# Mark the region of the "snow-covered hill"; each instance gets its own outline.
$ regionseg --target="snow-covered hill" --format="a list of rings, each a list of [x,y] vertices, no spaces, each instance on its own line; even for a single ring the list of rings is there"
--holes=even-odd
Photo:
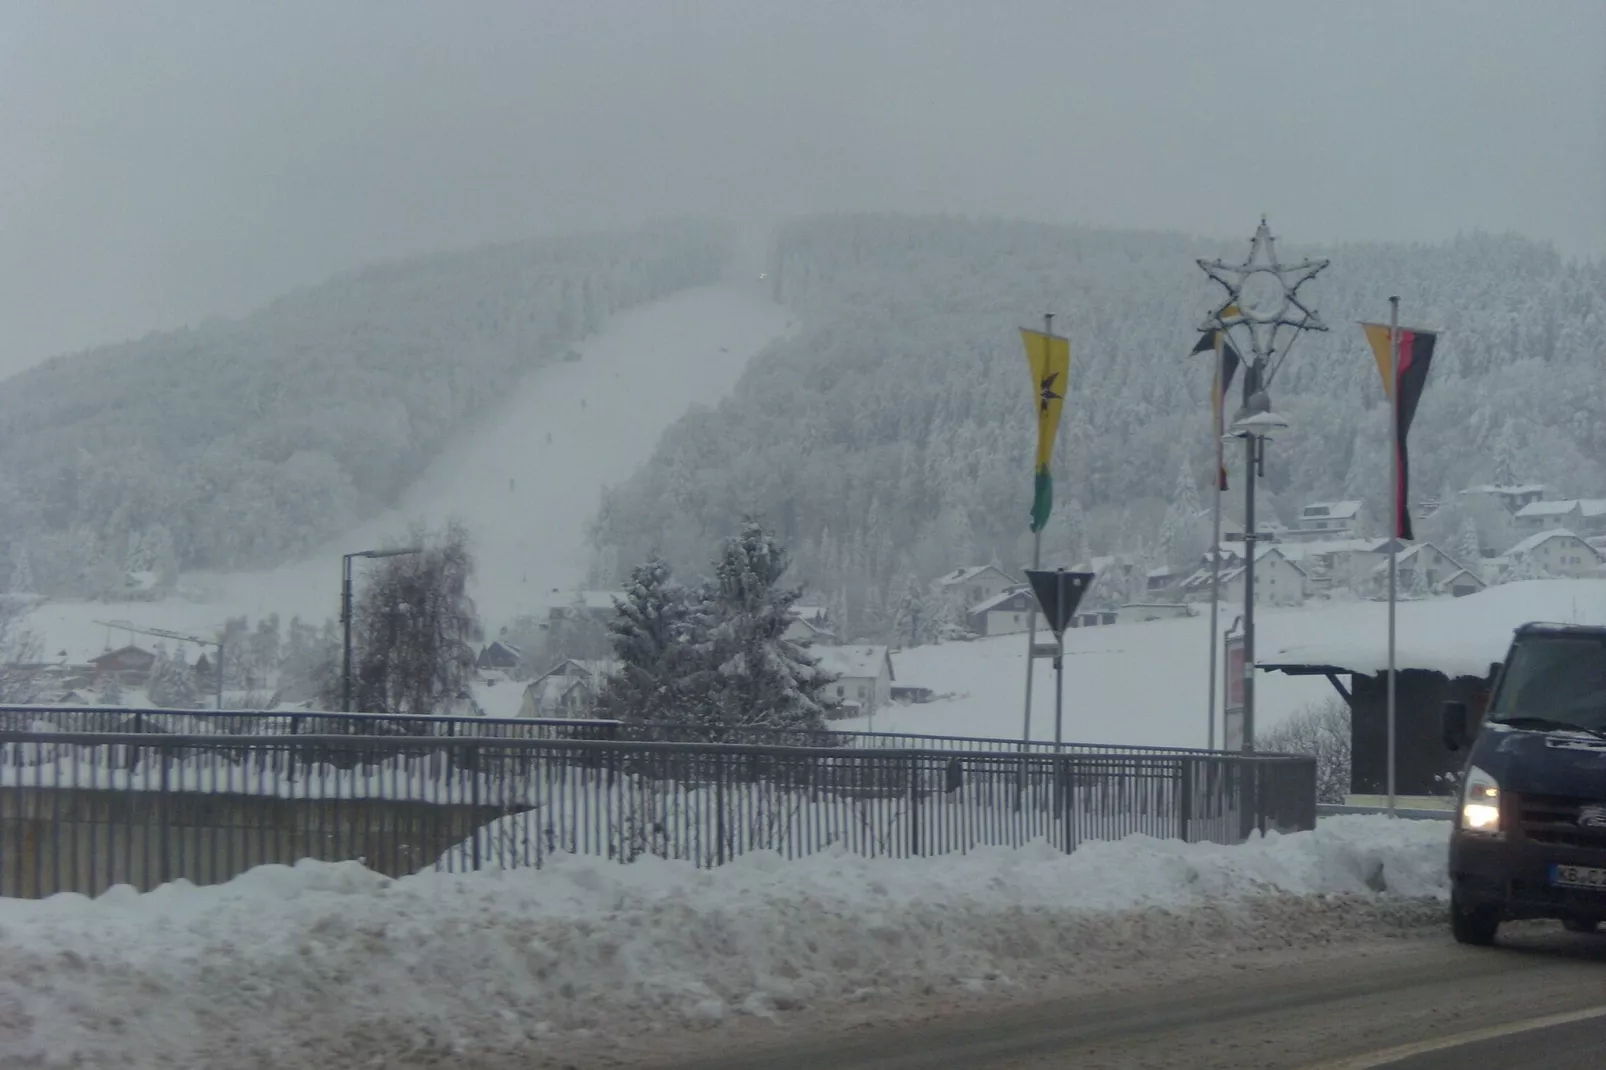
[[[268,571],[190,576],[185,582],[198,598],[127,606],[64,602],[45,605],[31,619],[49,651],[66,650],[74,659],[101,652],[108,633],[91,622],[111,618],[209,634],[229,615],[297,614],[320,620],[337,613],[340,554],[369,548],[402,536],[414,520],[436,527],[452,516],[466,521],[474,540],[480,569],[473,593],[491,630],[513,616],[548,605],[553,588],[567,589],[583,579],[590,557],[584,529],[596,511],[604,486],[626,479],[650,455],[661,432],[694,404],[715,402],[733,386],[751,355],[787,330],[788,312],[768,299],[763,282],[755,280],[689,290],[621,314],[577,347],[580,360],[545,366],[508,385],[507,398],[472,430],[451,442],[407,492],[400,506],[357,527],[299,563]]]

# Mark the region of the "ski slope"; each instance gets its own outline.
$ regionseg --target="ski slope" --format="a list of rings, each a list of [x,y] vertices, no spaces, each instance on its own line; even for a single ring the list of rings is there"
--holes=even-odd
[[[116,619],[209,635],[230,615],[299,614],[320,621],[337,613],[341,555],[398,541],[416,521],[437,529],[454,516],[468,524],[479,570],[472,592],[489,634],[520,613],[538,612],[584,579],[591,558],[585,528],[599,506],[604,488],[626,479],[649,457],[663,431],[694,404],[716,402],[733,387],[752,355],[786,332],[790,314],[767,298],[764,284],[755,280],[692,289],[619,315],[577,347],[580,361],[549,363],[511,385],[506,401],[471,431],[453,440],[409,489],[397,507],[367,521],[301,562],[269,571],[187,576],[191,598],[125,606],[66,602],[43,605],[30,620],[50,651],[65,650],[75,658],[101,653],[110,633],[93,620]],[[113,634],[112,645],[129,640],[125,634]]]

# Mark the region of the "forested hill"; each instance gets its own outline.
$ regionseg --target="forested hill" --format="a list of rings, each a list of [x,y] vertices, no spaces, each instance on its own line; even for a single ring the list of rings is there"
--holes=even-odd
[[[50,361],[6,382],[0,393],[0,565],[7,588],[96,595],[126,570],[264,565],[305,550],[393,500],[450,437],[533,366],[561,358],[571,345],[615,311],[719,278],[728,260],[731,236],[716,228],[674,223],[622,233],[540,239],[371,267],[292,294],[243,319],[166,333]]]
[[[1044,546],[1058,559],[1120,549],[1159,558],[1177,550],[1166,508],[1207,493],[1211,446],[1208,415],[1209,359],[1187,355],[1215,295],[1195,263],[1197,257],[1243,258],[1249,243],[1208,244],[1177,236],[981,221],[868,215],[798,221],[778,234],[771,269],[781,298],[801,314],[804,330],[756,358],[733,396],[713,410],[691,414],[667,434],[648,469],[609,497],[595,530],[606,561],[631,562],[655,547],[677,562],[696,563],[744,510],[762,509],[795,551],[802,578],[835,600],[862,632],[884,624],[903,585],[970,562],[1020,566],[1027,552],[1031,443],[1030,391],[1017,330],[1053,310],[1072,341],[1071,387],[1058,454],[1056,515]],[[1406,323],[1445,330],[1411,440],[1415,498],[1495,477],[1544,480],[1565,493],[1606,493],[1606,269],[1565,264],[1549,248],[1514,238],[1473,236],[1434,246],[1369,245],[1319,249],[1280,244],[1282,258],[1329,255],[1333,265],[1302,291],[1333,330],[1301,339],[1271,387],[1274,405],[1293,425],[1270,450],[1271,506],[1287,516],[1308,498],[1359,495],[1382,508],[1387,488],[1385,404],[1375,364],[1354,321],[1387,316],[1387,297],[1401,295]]]

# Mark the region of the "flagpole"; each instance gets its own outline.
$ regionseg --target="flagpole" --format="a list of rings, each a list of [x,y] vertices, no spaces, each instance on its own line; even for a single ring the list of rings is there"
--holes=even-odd
[[[1215,464],[1212,481],[1214,489],[1211,551],[1212,559],[1211,598],[1211,615],[1209,633],[1209,690],[1207,702],[1207,749],[1214,749],[1218,683],[1218,656],[1221,553],[1222,493],[1221,474],[1225,464],[1223,414],[1225,394],[1225,345],[1224,332],[1218,329],[1215,341],[1217,364],[1215,376],[1212,419],[1215,443]]]
[[[1391,406],[1391,511],[1392,524],[1389,541],[1388,568],[1388,616],[1387,631],[1388,653],[1386,703],[1387,746],[1386,751],[1387,770],[1386,774],[1387,810],[1390,817],[1396,817],[1396,723],[1397,705],[1396,630],[1398,542],[1401,529],[1399,410],[1399,297],[1390,297],[1390,361],[1388,390]]]
[[[1028,614],[1028,655],[1026,661],[1026,676],[1022,740],[1023,750],[1029,749],[1031,738],[1032,701],[1035,655],[1035,635],[1037,624],[1037,605],[1035,597],[1030,604]],[[1040,527],[1033,534],[1032,570],[1039,570],[1041,566],[1041,551],[1042,531]],[[1053,313],[1044,314],[1044,339],[1051,339]],[[1048,464],[1052,466],[1052,453]]]

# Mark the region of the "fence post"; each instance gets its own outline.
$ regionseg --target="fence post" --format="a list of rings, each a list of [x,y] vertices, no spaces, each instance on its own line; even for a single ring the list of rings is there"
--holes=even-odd
[[[715,757],[715,775],[716,843],[716,865],[723,865],[725,861],[725,783],[727,774],[724,751],[719,751]]]
[[[172,822],[169,810],[171,801],[169,775],[171,756],[169,747],[163,746],[157,750],[158,762],[160,767],[159,790],[161,817],[159,839],[160,877],[153,887],[169,882],[172,878],[171,873],[171,840],[170,833]]]
[[[1071,774],[1071,756],[1061,754],[1055,761],[1055,789],[1058,795],[1056,808],[1062,824],[1063,840],[1063,849],[1067,854],[1073,853],[1076,847],[1076,835],[1074,807],[1074,787]]]
[[[481,782],[482,778],[479,767],[481,763],[475,760],[469,770],[471,781],[471,802],[472,808],[468,826],[470,831],[472,863],[474,871],[480,871],[482,864],[481,834],[483,830],[481,824]],[[478,753],[476,748],[476,758]]]
[[[912,756],[908,762],[910,828],[909,848],[911,857],[919,857],[921,853],[921,832],[920,821],[922,801],[919,784],[919,759]]]
[[[1178,838],[1185,842],[1190,841],[1190,828],[1193,812],[1193,801],[1195,778],[1195,758],[1186,757],[1181,760],[1179,769]]]

